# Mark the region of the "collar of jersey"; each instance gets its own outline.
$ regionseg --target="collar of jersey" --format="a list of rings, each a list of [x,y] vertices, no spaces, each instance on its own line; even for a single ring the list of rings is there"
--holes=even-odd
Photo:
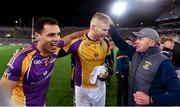
[[[46,55],[42,53],[36,48],[37,42],[34,42],[32,45],[32,47],[35,51],[36,49],[37,54],[40,56],[44,57],[48,57],[52,55],[53,54],[47,55]]]
[[[87,39],[88,39],[90,43],[94,44],[98,44],[102,42],[103,41],[94,41],[88,37],[87,33],[86,35],[85,35]]]

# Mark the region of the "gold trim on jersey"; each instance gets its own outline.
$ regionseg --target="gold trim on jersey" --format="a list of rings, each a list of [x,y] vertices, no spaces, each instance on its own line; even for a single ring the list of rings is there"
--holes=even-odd
[[[61,48],[57,48],[55,52],[56,55],[58,55],[59,51],[60,53]]]
[[[82,70],[81,75],[77,75],[82,77],[76,77],[78,78],[81,78],[82,81],[81,86],[81,87],[88,88],[95,88],[96,86],[96,84],[91,84],[90,81],[90,75],[92,71],[93,68],[95,67],[103,64],[107,55],[109,54],[110,50],[108,45],[106,41],[105,40],[101,41],[92,41],[92,40],[88,38],[87,34],[86,34],[80,38],[75,39],[73,40],[63,48],[67,53],[71,47],[71,46],[76,45],[77,45],[76,42],[81,41],[81,43],[79,45],[77,50],[74,51],[77,51],[78,56],[80,60],[81,68],[78,68]],[[77,76],[76,73],[74,74]]]
[[[30,63],[32,59],[32,57],[36,52],[36,50],[33,51],[27,55],[24,59],[22,63],[21,69],[22,69],[21,73],[20,78],[17,85],[13,91],[13,94],[11,99],[12,103],[13,104],[17,105],[18,104],[24,104],[25,102],[25,97],[23,93],[23,85],[22,87],[23,83],[23,80],[24,76],[27,71],[29,67],[30,65],[31,67]]]
[[[9,61],[7,65],[11,67],[12,68],[14,67],[12,66],[14,62],[17,57],[18,56],[23,53],[32,49],[32,47],[30,46],[20,49],[16,50],[16,51],[13,56]]]

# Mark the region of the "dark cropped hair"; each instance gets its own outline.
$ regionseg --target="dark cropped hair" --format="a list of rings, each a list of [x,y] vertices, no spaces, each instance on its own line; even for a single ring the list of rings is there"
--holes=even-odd
[[[56,19],[48,17],[42,17],[40,18],[35,22],[34,27],[34,31],[40,33],[41,33],[44,28],[44,25],[48,24],[49,25],[58,25],[58,21]]]

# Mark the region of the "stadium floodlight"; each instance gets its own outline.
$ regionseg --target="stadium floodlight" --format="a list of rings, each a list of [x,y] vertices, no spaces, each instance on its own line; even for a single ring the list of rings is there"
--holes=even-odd
[[[115,3],[114,4],[112,8],[113,15],[114,14],[118,16],[122,15],[125,11],[127,6],[127,3],[123,1],[119,1]]]
[[[15,21],[16,25],[18,22],[16,19]]]

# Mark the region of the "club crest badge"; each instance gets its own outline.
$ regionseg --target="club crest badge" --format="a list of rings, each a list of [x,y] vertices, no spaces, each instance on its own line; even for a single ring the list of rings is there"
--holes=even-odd
[[[98,57],[98,53],[94,53],[94,57]]]
[[[91,46],[91,44],[90,43],[86,43],[85,46]]]
[[[44,74],[42,75],[46,76],[48,73],[48,71],[46,71],[42,73]]]
[[[56,58],[51,56],[49,61],[50,63],[54,63],[56,59]]]
[[[145,61],[143,67],[143,68],[147,70],[151,68],[150,67],[152,66],[152,63],[148,61]]]

